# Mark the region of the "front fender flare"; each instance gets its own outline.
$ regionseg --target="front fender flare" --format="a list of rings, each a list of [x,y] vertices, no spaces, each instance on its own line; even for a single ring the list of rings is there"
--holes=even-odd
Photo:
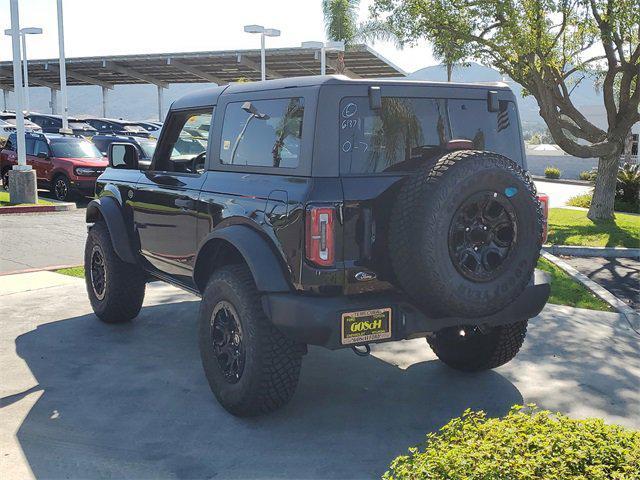
[[[223,240],[236,248],[247,264],[253,276],[257,289],[262,292],[290,292],[291,288],[283,270],[282,262],[278,258],[266,240],[261,235],[251,228],[243,225],[233,225],[211,232],[202,242],[196,257],[194,273],[194,280],[199,275],[200,271],[207,264],[206,259],[202,258],[209,250],[205,248],[208,243]]]
[[[114,198],[106,197],[89,201],[86,212],[86,223],[93,223],[102,217],[106,223],[114,250],[120,259],[128,263],[136,264],[136,257],[132,248],[130,238],[127,232],[120,206]]]

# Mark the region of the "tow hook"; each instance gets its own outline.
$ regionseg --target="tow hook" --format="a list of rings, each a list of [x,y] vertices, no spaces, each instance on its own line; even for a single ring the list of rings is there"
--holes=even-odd
[[[371,351],[369,344],[366,344],[362,345],[356,345],[352,346],[352,348],[355,354],[359,356],[364,357],[369,356]]]

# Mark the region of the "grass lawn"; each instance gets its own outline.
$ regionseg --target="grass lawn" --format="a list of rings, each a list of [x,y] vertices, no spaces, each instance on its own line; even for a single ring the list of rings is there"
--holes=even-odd
[[[84,268],[83,266],[79,266],[77,267],[65,268],[57,270],[54,272],[57,273],[62,274],[70,276],[84,278]]]
[[[549,214],[549,234],[547,242],[551,244],[562,245],[608,247],[619,247],[636,248],[640,247],[640,216],[619,213],[615,214],[615,220],[595,223],[587,218],[587,211],[556,208],[552,208]]]
[[[551,273],[551,295],[548,303],[560,305],[565,305],[587,309],[609,311],[613,310],[609,305],[602,301],[580,284],[576,282],[563,271],[543,258],[539,258],[538,268],[547,272]],[[84,266],[75,267],[56,270],[56,273],[77,277],[84,278]]]
[[[551,294],[548,302],[552,304],[569,306],[594,310],[609,311],[614,311],[609,305],[598,298],[581,284],[575,281],[562,270],[547,260],[541,257],[538,262],[537,268],[542,270],[551,274]]]
[[[9,192],[0,190],[0,207],[7,206],[12,206],[19,205],[17,204],[13,204],[9,202]],[[53,205],[53,203],[45,200],[38,199],[38,205]],[[32,204],[18,204],[20,205],[30,205]]]

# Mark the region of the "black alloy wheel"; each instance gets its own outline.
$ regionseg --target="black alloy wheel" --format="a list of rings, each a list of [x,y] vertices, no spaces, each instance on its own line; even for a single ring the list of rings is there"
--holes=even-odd
[[[490,191],[481,191],[470,196],[462,203],[452,218],[449,230],[449,252],[451,260],[458,271],[466,278],[475,282],[484,282],[492,280],[500,275],[503,267],[507,262],[517,239],[517,218],[512,204],[505,195]]]
[[[104,256],[99,245],[94,245],[91,255],[90,272],[91,284],[94,294],[98,300],[103,300],[106,292],[106,272]]]
[[[243,343],[243,336],[237,312],[231,303],[224,301],[220,301],[214,308],[211,318],[211,339],[213,351],[224,377],[228,383],[233,384],[237,383],[240,379],[244,370],[245,360],[245,349]]]
[[[57,199],[63,201],[67,200],[69,195],[69,184],[65,177],[60,176],[55,179],[54,188],[54,194]]]

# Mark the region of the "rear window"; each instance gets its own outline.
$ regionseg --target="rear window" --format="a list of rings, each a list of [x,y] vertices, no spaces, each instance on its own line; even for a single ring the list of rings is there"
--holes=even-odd
[[[512,102],[501,102],[501,112],[488,112],[486,100],[471,100],[383,97],[381,110],[371,110],[368,97],[349,97],[343,99],[340,105],[340,160],[342,173],[361,174],[412,170],[421,163],[443,153],[447,142],[453,139],[471,140],[473,148],[500,153],[521,164],[521,143],[515,107]]]

